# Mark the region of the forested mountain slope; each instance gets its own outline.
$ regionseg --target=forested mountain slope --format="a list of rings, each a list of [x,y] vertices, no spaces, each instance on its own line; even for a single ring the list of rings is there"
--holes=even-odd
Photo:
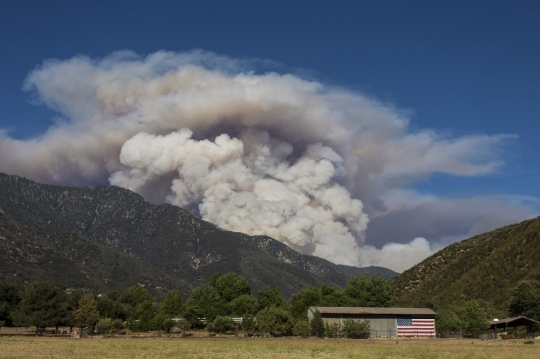
[[[540,279],[540,217],[505,227],[450,245],[398,276],[392,279],[397,302],[403,305],[426,306],[438,308],[459,305],[471,299],[481,300],[488,307],[501,311],[507,311],[512,289],[522,280]]]
[[[106,291],[123,289],[127,286],[135,286],[140,285],[156,289],[155,283],[160,283],[164,288],[157,288],[156,292],[177,287],[186,287],[187,283],[180,278],[175,278],[153,267],[138,259],[119,252],[110,248],[88,240],[75,233],[56,229],[52,227],[40,225],[23,225],[12,220],[0,211],[0,281],[12,283],[30,283],[37,280],[49,280],[63,288],[82,289],[98,289]]]
[[[37,225],[58,230],[70,232],[144,262],[155,273],[164,273],[182,282],[182,290],[189,293],[192,289],[207,281],[214,272],[234,272],[246,277],[255,291],[279,287],[285,296],[311,285],[318,285],[324,282],[342,288],[349,277],[362,274],[363,269],[336,265],[320,258],[300,254],[280,242],[265,236],[252,236],[223,230],[190,214],[181,208],[167,204],[155,205],[148,203],[140,196],[128,190],[112,186],[78,188],[44,185],[16,176],[0,174],[0,209],[10,218],[22,225]],[[166,283],[157,280],[153,287],[165,287]],[[377,269],[367,269],[372,272]]]

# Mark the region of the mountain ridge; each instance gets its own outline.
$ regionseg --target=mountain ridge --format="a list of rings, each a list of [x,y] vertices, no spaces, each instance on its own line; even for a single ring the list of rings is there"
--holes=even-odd
[[[506,313],[513,288],[522,280],[540,280],[540,217],[507,226],[449,245],[391,280],[395,293],[396,301],[402,305],[425,306],[439,308],[460,305],[469,300],[479,300],[494,313]]]
[[[182,291],[188,291],[207,281],[214,272],[233,272],[246,276],[255,290],[280,287],[286,297],[307,286],[325,283],[341,288],[352,275],[360,275],[365,272],[362,268],[339,266],[321,258],[300,254],[282,243],[266,236],[250,236],[242,233],[226,231],[193,215],[181,208],[168,204],[155,205],[145,201],[143,197],[131,191],[113,186],[95,186],[80,188],[40,184],[24,178],[0,173],[0,209],[14,221],[23,225],[40,225],[74,233],[94,242],[147,263],[156,270],[175,278],[184,280]],[[382,274],[386,276],[391,275],[393,271],[385,270]],[[370,268],[367,272],[376,273],[377,269]]]

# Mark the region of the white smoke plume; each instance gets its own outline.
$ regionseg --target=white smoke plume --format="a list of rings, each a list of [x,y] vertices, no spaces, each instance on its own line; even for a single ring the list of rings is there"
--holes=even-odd
[[[41,182],[77,185],[110,183],[134,190],[154,202],[166,201],[196,211],[205,219],[223,228],[253,234],[267,234],[304,253],[314,254],[338,263],[354,265],[379,264],[402,270],[428,255],[430,250],[428,241],[417,239],[406,245],[388,245],[380,249],[364,245],[368,216],[389,211],[383,200],[385,194],[437,173],[461,176],[475,176],[493,173],[502,165],[499,146],[513,135],[481,135],[456,138],[445,138],[430,130],[409,132],[407,113],[364,95],[289,74],[256,71],[265,62],[233,59],[201,51],[184,53],[158,52],[143,58],[125,50],[97,60],[81,56],[64,61],[50,60],[30,73],[24,88],[34,92],[37,100],[61,114],[56,124],[38,138],[20,141],[5,135],[0,138],[0,171],[22,175]],[[406,250],[412,254],[403,257],[398,265],[387,262],[385,254]],[[403,240],[388,237],[385,242]]]

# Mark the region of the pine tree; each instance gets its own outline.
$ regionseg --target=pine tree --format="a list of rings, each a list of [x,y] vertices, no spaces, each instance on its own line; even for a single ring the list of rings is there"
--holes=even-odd
[[[97,302],[96,302],[93,294],[88,293],[82,296],[79,301],[78,307],[74,312],[74,319],[76,324],[80,327],[92,327],[98,322],[99,318],[99,313],[97,307]]]
[[[317,310],[314,314],[314,315],[310,323],[311,331],[312,335],[316,336],[321,337],[324,335],[325,328],[324,321],[323,321],[321,313]]]

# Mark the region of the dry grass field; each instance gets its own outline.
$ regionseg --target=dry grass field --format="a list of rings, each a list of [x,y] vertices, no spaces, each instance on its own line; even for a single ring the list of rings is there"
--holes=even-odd
[[[0,358],[172,358],[217,358],[221,359],[236,358],[386,358],[540,358],[540,340],[528,345],[522,340],[496,341],[483,341],[435,339],[429,340],[401,340],[397,343],[393,340],[304,339],[288,338],[273,339],[209,338],[172,339],[160,338],[129,339],[113,338],[70,339],[37,337],[0,337]]]

